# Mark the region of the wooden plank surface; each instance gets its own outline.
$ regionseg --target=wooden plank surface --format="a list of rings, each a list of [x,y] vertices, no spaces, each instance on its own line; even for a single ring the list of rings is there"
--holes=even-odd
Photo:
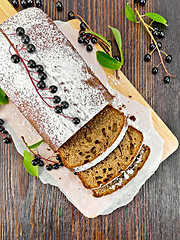
[[[1,239],[178,239],[179,229],[179,178],[178,169],[179,165],[177,152],[164,163],[160,167],[156,174],[143,186],[140,192],[128,206],[117,210],[112,214],[91,220],[84,217],[72,206],[58,189],[50,186],[43,185],[37,180],[26,173],[23,167],[21,158],[17,153],[13,146],[4,146],[1,140],[1,169],[0,171],[2,188],[1,201]],[[48,15],[54,19],[67,20],[67,11],[73,10],[83,16],[95,31],[104,35],[108,38],[112,37],[107,27],[109,25],[114,26],[120,29],[123,37],[124,53],[126,62],[122,70],[142,95],[176,134],[178,136],[179,132],[178,117],[178,100],[179,86],[178,79],[174,79],[169,86],[163,84],[162,79],[164,75],[163,71],[155,77],[151,73],[152,66],[158,63],[158,57],[154,55],[151,63],[145,63],[142,58],[148,50],[148,46],[150,42],[143,28],[127,21],[124,16],[125,1],[112,0],[86,1],[63,1],[64,8],[62,12],[58,13],[54,5],[54,1],[44,1],[43,9]],[[178,7],[179,2],[176,0],[169,7],[168,0],[154,0],[147,3],[144,8],[139,7],[140,12],[147,11],[157,11],[166,17],[169,21],[169,27],[166,31],[166,37],[163,41],[163,44],[173,57],[173,64],[169,65],[170,72],[175,72],[178,76],[179,59],[178,55],[179,47],[178,39],[180,36],[179,27],[173,23],[179,24],[178,11]],[[6,6],[6,11],[0,9],[0,19],[4,18],[12,11]],[[0,5],[6,4],[7,0],[1,0]]]

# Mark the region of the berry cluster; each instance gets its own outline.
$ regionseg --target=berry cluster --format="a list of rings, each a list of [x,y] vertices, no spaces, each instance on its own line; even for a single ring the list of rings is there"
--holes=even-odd
[[[52,162],[47,164],[46,165],[46,169],[47,171],[51,171],[53,169],[57,169],[61,166],[63,166],[62,160],[59,154],[56,155],[56,160],[58,161],[54,162],[49,160],[50,159],[45,159],[43,158],[39,155],[34,155],[34,158],[31,163],[32,163],[33,166],[37,166],[42,167],[44,166],[44,162],[43,159],[47,162]]]
[[[156,27],[152,28],[150,25],[149,27],[152,32],[152,34],[154,38],[151,43],[149,47],[149,48],[151,52],[146,54],[144,57],[144,60],[148,62],[149,61],[151,60],[151,56],[154,51],[157,50],[165,55],[165,60],[167,63],[171,63],[172,61],[172,56],[167,54],[163,51],[161,50],[162,46],[161,40],[156,42],[155,38],[157,38],[161,39],[165,37],[165,32],[161,30],[160,30]],[[156,75],[158,72],[159,71],[158,68],[162,63],[164,68],[164,64],[161,56],[161,61],[157,66],[152,68],[152,74]],[[167,74],[168,75],[164,77],[164,83],[167,84],[170,82],[170,76],[171,76],[168,72],[166,68],[165,69],[165,70]]]
[[[39,96],[45,104],[49,107],[54,109],[55,113],[60,114],[64,117],[67,118],[72,119],[72,122],[76,125],[80,123],[80,119],[76,117],[73,118],[62,114],[63,109],[67,109],[69,107],[69,103],[67,101],[63,101],[61,102],[61,98],[60,97],[56,95],[53,97],[44,97],[40,94],[39,90],[49,90],[50,93],[54,94],[57,92],[58,88],[54,85],[52,85],[48,88],[46,88],[46,85],[45,80],[47,79],[47,75],[44,71],[44,69],[42,65],[36,64],[36,63],[33,59],[27,60],[25,59],[20,56],[19,53],[22,50],[26,50],[30,53],[34,53],[36,49],[34,45],[29,43],[31,41],[30,40],[29,36],[25,34],[25,30],[21,27],[16,28],[16,33],[6,35],[3,31],[1,31],[6,38],[9,42],[10,44],[10,48],[12,47],[16,53],[17,54],[11,54],[11,58],[12,62],[16,64],[20,62],[21,61],[25,68],[35,89]],[[7,35],[14,35],[16,34],[21,37],[21,42],[22,40],[23,46],[18,51],[11,42]],[[54,104],[59,104],[60,102],[62,103],[59,105],[55,106],[51,105],[46,102],[45,98],[52,100]],[[31,73],[35,73],[38,74],[39,81],[38,81],[31,76]],[[27,68],[33,69],[36,71],[31,71]],[[34,83],[35,82],[37,82],[37,88]],[[26,44],[27,44],[26,48],[24,48],[25,43]],[[27,65],[26,65],[24,61],[27,61]]]
[[[145,6],[146,2],[146,0],[134,0],[134,3],[140,3],[141,6]]]
[[[93,46],[91,45],[94,44],[96,44],[98,40],[97,38],[88,33],[85,33],[85,31],[87,28],[87,26],[85,22],[81,22],[80,24],[80,28],[78,40],[78,43],[86,45],[86,49],[89,53],[90,52],[93,50]],[[90,40],[91,42],[92,44],[90,44]]]
[[[4,120],[0,118],[0,134],[3,138],[3,142],[6,144],[12,143],[11,142],[11,138],[9,137],[5,137],[6,134],[8,134],[8,132],[3,125],[4,124]]]
[[[20,0],[20,3],[23,9],[24,8],[33,7],[34,5],[34,0]],[[12,0],[12,3],[13,7],[17,9],[19,6],[19,1],[17,0]],[[42,0],[35,0],[35,3],[36,7],[41,7],[42,5]]]

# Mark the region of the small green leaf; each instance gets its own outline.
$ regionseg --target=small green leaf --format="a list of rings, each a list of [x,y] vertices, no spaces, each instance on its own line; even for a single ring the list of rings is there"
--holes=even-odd
[[[108,42],[106,38],[105,38],[101,35],[94,32],[88,30],[88,31],[85,32],[93,35],[100,39],[104,42],[109,46],[110,49],[111,47],[111,46]]]
[[[120,68],[122,65],[122,63],[109,56],[109,55],[104,52],[100,51],[97,51],[96,54],[98,62],[104,67],[109,69],[116,70],[120,69]]]
[[[125,10],[125,14],[127,19],[131,21],[136,23],[137,21],[136,16],[134,12],[130,6],[129,7],[129,3],[127,3]]]
[[[0,105],[8,104],[9,103],[9,99],[2,89],[0,87]]]
[[[168,26],[167,23],[166,19],[165,19],[160,15],[156,13],[146,13],[145,15],[150,18],[152,19],[152,20],[165,25],[166,26]]]
[[[30,149],[34,149],[38,147],[44,140],[43,138],[42,140],[41,140],[38,142],[30,146],[27,147]]]
[[[24,152],[23,158],[24,156],[24,160],[23,162],[24,166],[28,173],[29,173],[34,176],[38,177],[38,166],[33,166],[32,163],[32,157],[30,153],[26,150]]]
[[[113,35],[115,39],[118,46],[121,57],[121,63],[123,66],[124,62],[124,59],[122,51],[122,44],[121,35],[119,30],[113,27],[109,26],[113,33]]]

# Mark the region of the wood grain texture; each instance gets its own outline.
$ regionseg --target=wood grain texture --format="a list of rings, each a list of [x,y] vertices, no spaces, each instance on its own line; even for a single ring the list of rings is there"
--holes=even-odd
[[[178,239],[180,235],[180,220],[179,203],[180,189],[179,184],[180,180],[179,173],[179,152],[174,153],[170,158],[161,165],[155,175],[151,177],[141,189],[139,193],[130,204],[113,212],[107,216],[101,216],[94,219],[88,219],[81,215],[79,211],[73,207],[64,196],[57,188],[47,185],[43,185],[39,180],[32,177],[25,171],[22,163],[22,159],[17,153],[13,145],[4,146],[1,139],[0,175],[1,191],[0,199],[1,205],[0,212],[1,218],[0,233],[1,239],[96,239],[168,239]],[[152,66],[158,65],[158,57],[155,53],[151,62],[146,64],[143,60],[143,57],[148,50],[148,46],[150,42],[149,38],[142,27],[127,21],[124,16],[124,10],[127,1],[113,0],[101,0],[63,1],[64,10],[58,14],[53,1],[48,0],[44,0],[43,9],[48,15],[54,19],[67,20],[67,12],[71,10],[80,14],[90,24],[93,29],[108,38],[112,38],[110,31],[107,27],[109,25],[113,26],[121,30],[124,49],[124,54],[126,62],[122,70],[127,77],[173,132],[179,137],[178,113],[179,87],[178,77],[172,80],[170,85],[164,85],[162,80],[164,73],[162,70],[155,78],[151,73]],[[169,70],[178,76],[180,61],[179,53],[180,21],[178,16],[179,0],[174,0],[170,5],[168,0],[148,1],[145,7],[138,7],[140,12],[149,11],[157,11],[168,19],[169,26],[166,30],[166,37],[162,42],[167,52],[173,55],[173,64],[169,64]],[[117,49],[115,49],[113,54],[117,54]]]

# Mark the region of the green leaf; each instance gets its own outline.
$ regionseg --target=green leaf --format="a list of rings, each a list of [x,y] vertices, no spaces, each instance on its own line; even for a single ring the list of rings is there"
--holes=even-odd
[[[146,13],[145,15],[150,18],[152,19],[152,20],[165,25],[166,26],[168,26],[167,23],[166,19],[165,19],[160,15],[156,13]]]
[[[9,103],[9,99],[2,89],[0,87],[0,105],[8,104]]]
[[[109,69],[116,70],[120,69],[120,68],[122,65],[122,63],[109,56],[109,55],[104,52],[100,51],[97,51],[96,54],[98,62],[104,67]]]
[[[88,30],[89,31],[84,32],[87,33],[92,34],[93,35],[100,39],[104,42],[109,46],[110,49],[111,47],[111,46],[108,42],[106,38],[103,37],[103,36],[96,33]]]
[[[27,147],[30,149],[34,149],[38,147],[44,140],[43,138],[42,140],[41,140],[38,142],[30,146]]]
[[[24,156],[24,160],[23,162],[24,166],[28,173],[29,173],[34,176],[38,177],[38,166],[33,166],[31,162],[32,162],[32,156],[26,149],[24,152],[23,158]]]
[[[124,62],[124,59],[122,51],[122,44],[121,35],[119,30],[113,27],[109,26],[113,33],[113,35],[115,39],[118,46],[121,57],[121,63],[123,66]]]
[[[130,6],[129,7],[129,3],[127,3],[125,10],[125,14],[127,19],[131,21],[136,23],[137,21],[136,16],[134,12]]]

